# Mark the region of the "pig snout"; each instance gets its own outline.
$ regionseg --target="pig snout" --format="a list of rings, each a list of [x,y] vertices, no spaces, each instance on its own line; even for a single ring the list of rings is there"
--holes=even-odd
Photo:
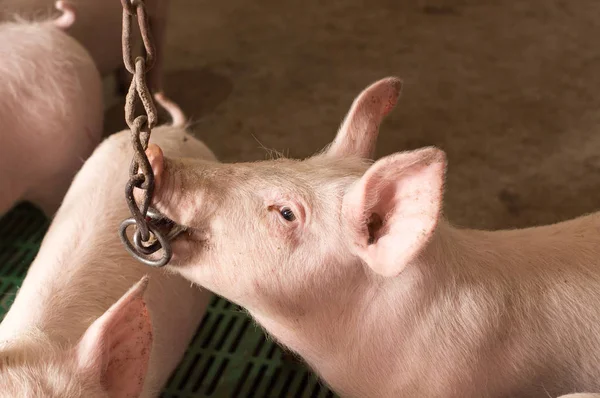
[[[201,172],[207,168],[202,165],[213,163],[209,161],[190,159],[173,159],[165,158],[161,149],[158,145],[150,144],[146,151],[155,179],[155,185],[152,204],[159,212],[179,225],[186,227],[195,227],[195,221],[199,219],[198,209],[206,209],[211,205],[204,200],[204,193],[208,181]],[[141,200],[141,192],[137,189],[134,193],[137,201]]]
[[[61,0],[57,0],[55,4],[55,8],[60,11],[62,11],[62,15],[53,21],[54,25],[61,30],[65,30],[71,27],[75,21],[76,17],[76,13],[74,8],[72,4],[66,2]]]
[[[154,174],[155,180],[155,190],[159,190],[162,179],[164,168],[164,155],[162,150],[157,144],[151,143],[146,150],[146,154]]]

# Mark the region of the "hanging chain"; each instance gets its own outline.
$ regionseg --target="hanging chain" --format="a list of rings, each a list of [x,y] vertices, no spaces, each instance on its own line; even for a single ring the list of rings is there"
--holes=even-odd
[[[148,159],[145,153],[152,129],[157,124],[157,113],[152,96],[146,84],[146,74],[154,65],[155,55],[146,8],[143,0],[121,0],[123,8],[122,43],[124,65],[128,72],[132,74],[132,80],[126,97],[125,110],[125,120],[130,129],[134,155],[129,171],[130,178],[126,185],[125,195],[132,217],[122,222],[119,232],[122,241],[129,252],[137,259],[145,264],[156,267],[161,267],[168,263],[172,255],[169,240],[175,236],[173,232],[166,235],[162,233],[157,224],[161,222],[172,227],[171,223],[150,207],[154,189],[154,174]],[[134,61],[132,54],[132,20],[136,15],[142,39],[145,52],[144,56],[137,56]],[[133,244],[126,235],[127,228],[134,224],[136,228],[133,238]],[[134,188],[143,190],[140,207],[134,197]],[[145,114],[135,116],[135,110],[138,100],[142,103]],[[149,256],[163,248],[163,254],[159,260],[153,260]],[[178,228],[173,228],[176,233]]]

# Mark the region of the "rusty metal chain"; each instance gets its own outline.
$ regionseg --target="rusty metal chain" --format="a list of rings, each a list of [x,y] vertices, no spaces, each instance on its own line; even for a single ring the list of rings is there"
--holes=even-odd
[[[155,52],[150,31],[149,20],[143,0],[121,0],[123,8],[122,43],[124,66],[133,75],[126,98],[125,109],[125,120],[130,129],[134,155],[129,172],[130,178],[126,185],[125,195],[132,217],[122,222],[119,231],[121,239],[129,253],[144,264],[160,268],[168,263],[172,255],[169,240],[173,237],[173,233],[164,234],[157,224],[162,223],[172,225],[150,206],[154,189],[154,174],[145,152],[147,148],[152,128],[157,124],[157,113],[151,93],[146,84],[146,73],[153,67],[155,59]],[[136,15],[144,47],[145,56],[137,56],[134,61],[132,54],[132,20]],[[136,202],[134,195],[135,187],[143,191],[141,205]],[[136,229],[133,236],[133,244],[129,239],[126,233],[130,225],[135,225]],[[135,109],[139,100],[142,104],[145,114],[135,116]],[[157,261],[149,256],[163,248],[163,254]]]

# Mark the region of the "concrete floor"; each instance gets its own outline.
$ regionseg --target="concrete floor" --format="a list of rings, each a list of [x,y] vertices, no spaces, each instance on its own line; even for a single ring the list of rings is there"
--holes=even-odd
[[[262,145],[296,157],[306,157],[328,144],[355,96],[371,82],[391,74],[405,79],[403,99],[381,128],[378,156],[428,145],[438,145],[448,153],[449,163],[445,211],[448,220],[463,226],[487,228],[520,227],[564,220],[600,208],[600,3],[596,0],[412,0],[279,1],[271,0],[242,1],[172,0],[168,37],[166,90],[194,120],[194,132],[207,143],[223,161],[258,160],[267,157]],[[108,111],[107,126],[115,131],[123,126],[119,103]]]

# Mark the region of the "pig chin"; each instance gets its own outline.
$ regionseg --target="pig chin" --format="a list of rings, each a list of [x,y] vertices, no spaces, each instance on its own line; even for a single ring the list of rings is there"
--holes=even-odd
[[[208,250],[208,241],[201,236],[203,235],[196,231],[192,231],[188,230],[171,242],[171,246],[173,254],[170,264],[175,267],[181,268],[182,267],[188,267],[202,261],[205,254]]]
[[[173,254],[170,263],[171,266],[179,268],[191,265],[193,257],[197,256],[198,248],[193,249],[193,243],[189,241],[179,238],[171,242],[171,246]]]

